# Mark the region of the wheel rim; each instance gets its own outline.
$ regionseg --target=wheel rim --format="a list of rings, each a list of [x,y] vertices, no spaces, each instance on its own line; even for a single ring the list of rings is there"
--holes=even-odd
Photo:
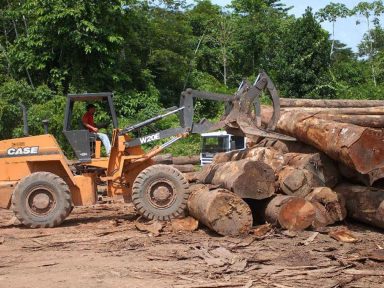
[[[149,203],[154,207],[158,209],[166,209],[170,207],[175,202],[176,198],[176,188],[170,180],[163,178],[152,182],[149,186],[146,192],[146,197]]]
[[[56,199],[53,192],[49,188],[41,186],[37,186],[30,190],[27,196],[26,206],[30,213],[36,216],[44,216],[48,214],[53,210],[55,209],[56,205]]]

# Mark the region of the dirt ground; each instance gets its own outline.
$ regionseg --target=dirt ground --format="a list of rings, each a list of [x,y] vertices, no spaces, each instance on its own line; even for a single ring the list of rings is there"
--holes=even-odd
[[[202,226],[195,232],[173,232],[166,226],[158,236],[136,230],[135,222],[139,218],[131,204],[115,203],[76,208],[65,222],[59,227],[51,229],[27,229],[19,225],[10,224],[13,214],[6,210],[0,210],[0,288],[43,287],[180,287],[279,287],[384,287],[384,262],[373,260],[369,255],[375,250],[380,252],[384,245],[384,233],[359,224],[344,223],[360,241],[356,243],[341,243],[329,237],[326,231],[322,231],[311,241],[304,244],[305,240],[314,235],[314,231],[305,231],[294,235],[277,230],[273,230],[263,237],[248,236],[244,238],[219,237]]]

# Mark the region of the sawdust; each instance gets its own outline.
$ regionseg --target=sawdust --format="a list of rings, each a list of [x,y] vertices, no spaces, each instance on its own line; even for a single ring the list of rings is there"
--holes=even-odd
[[[155,224],[152,232],[142,232],[137,230],[137,215],[133,207],[127,204],[113,204],[90,207],[76,208],[67,220],[59,227],[51,229],[26,229],[17,223],[10,225],[13,214],[6,210],[0,210],[0,237],[2,241],[0,248],[0,287],[14,288],[77,287],[203,287],[383,287],[384,277],[382,270],[382,247],[384,247],[384,236],[381,232],[368,227],[350,223],[345,225],[360,241],[355,243],[343,243],[331,238],[326,232],[316,234],[312,231],[299,232],[290,236],[277,229],[272,230],[261,237],[256,233],[243,238],[221,237],[204,228],[193,231],[172,232],[171,224],[158,231],[159,225]]]

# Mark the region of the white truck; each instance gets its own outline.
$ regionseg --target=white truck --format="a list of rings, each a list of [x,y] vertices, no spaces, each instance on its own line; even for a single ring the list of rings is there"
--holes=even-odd
[[[219,131],[215,132],[205,133],[201,134],[201,147],[200,160],[201,166],[211,163],[215,154],[223,152],[227,152],[235,150],[242,150],[246,148],[246,138],[241,136],[236,136],[229,134],[225,131]]]

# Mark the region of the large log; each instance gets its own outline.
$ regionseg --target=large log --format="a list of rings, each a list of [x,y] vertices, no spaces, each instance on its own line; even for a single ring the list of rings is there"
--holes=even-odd
[[[304,197],[308,195],[312,191],[313,187],[322,185],[322,184],[315,175],[306,169],[298,168],[290,166],[285,166],[278,174],[278,182],[280,191],[285,194],[288,195],[300,197]]]
[[[298,141],[288,141],[272,139],[264,138],[266,139],[263,139],[254,146],[259,147],[265,147],[272,148],[277,150],[283,154],[290,153],[315,153],[319,152],[318,150],[313,147]]]
[[[206,226],[221,235],[229,235],[234,236],[248,233],[252,226],[253,222],[251,210],[247,204],[239,197],[235,194],[227,190],[223,189],[208,190],[205,186],[192,192],[188,201],[188,208],[190,215],[197,219]]]
[[[171,164],[173,163],[173,159],[172,154],[168,153],[166,154],[160,154],[153,157],[152,160],[157,164]]]
[[[287,165],[298,168],[305,169],[312,173],[314,175],[316,182],[320,184],[319,186],[335,187],[338,182],[339,178],[339,173],[335,163],[328,157],[323,153],[312,153],[308,154],[302,153],[288,153],[284,155],[285,163]]]
[[[276,189],[275,182],[275,175],[273,169],[268,165],[262,162],[249,159],[243,159],[243,160],[207,165],[203,169],[197,176],[198,180],[202,183],[219,185],[235,193],[243,198],[260,199],[270,198],[274,193]]]
[[[181,172],[183,173],[194,172],[195,170],[195,166],[191,164],[187,164],[183,165],[172,165],[173,167],[177,169]]]
[[[338,163],[338,169],[341,175],[347,179],[352,183],[358,184],[362,184],[365,186],[370,186],[370,179],[368,175],[364,175],[349,167],[348,167],[342,163]]]
[[[355,108],[319,108],[291,107],[283,108],[282,107],[281,112],[285,113],[286,112],[293,112],[297,113],[299,112],[303,113],[328,114],[338,114],[359,115],[384,115],[384,106],[379,107]]]
[[[236,161],[245,159],[249,158],[250,160],[259,161],[263,162],[269,165],[275,172],[280,171],[284,164],[284,159],[283,154],[279,151],[275,149],[266,147],[253,147],[249,148],[239,151],[235,151],[224,153],[220,153],[216,154],[212,162],[216,164],[232,161]]]
[[[357,108],[384,106],[384,100],[361,100],[339,99],[304,99],[284,98],[280,98],[280,107],[311,107],[334,108],[344,108],[348,107],[353,108],[351,107]]]
[[[334,114],[318,113],[320,114],[316,114],[316,117],[322,119],[330,120],[338,122],[354,124],[355,125],[366,127],[377,128],[383,128],[384,126],[384,116],[382,115],[358,115]]]
[[[315,218],[316,212],[314,206],[308,201],[302,198],[280,195],[278,195],[268,202],[267,202],[265,207],[264,214],[265,220],[269,223],[280,226],[285,229],[293,231],[298,231],[303,230],[309,227],[313,222]]]
[[[343,196],[339,195],[328,187],[315,187],[310,194],[305,197],[305,199],[311,202],[315,206],[316,210],[316,216],[312,226],[316,228],[320,227],[324,227],[345,219],[347,213],[345,206],[345,201]]]
[[[198,173],[200,172],[185,172],[187,173],[183,173],[185,178],[186,178],[189,183],[192,183],[197,181],[198,179]]]
[[[333,187],[337,184],[338,176],[338,172],[332,161],[326,155],[317,153],[312,154],[294,153],[288,153],[284,155],[279,151],[272,148],[264,147],[254,147],[243,150],[230,153],[220,153],[215,156],[214,163],[221,163],[231,161],[237,161],[240,159],[246,159],[264,162],[272,168],[277,176],[280,189],[285,195],[292,195],[300,197],[305,197],[315,186],[326,186]],[[289,166],[284,167],[285,164]]]
[[[374,226],[379,227],[384,229],[384,190],[375,188],[352,185],[347,183],[339,184],[334,190],[345,198],[348,216],[354,219]]]
[[[277,125],[278,130],[281,132],[297,138],[301,141],[314,147],[325,153],[334,160],[339,161],[362,174],[367,174],[370,180],[371,185],[378,179],[384,178],[384,131],[375,130],[354,125],[316,118],[313,114],[297,112],[283,112]]]
[[[193,156],[181,156],[173,157],[173,164],[178,165],[185,165],[190,164],[195,165],[200,164],[200,157],[199,155],[195,155]]]

